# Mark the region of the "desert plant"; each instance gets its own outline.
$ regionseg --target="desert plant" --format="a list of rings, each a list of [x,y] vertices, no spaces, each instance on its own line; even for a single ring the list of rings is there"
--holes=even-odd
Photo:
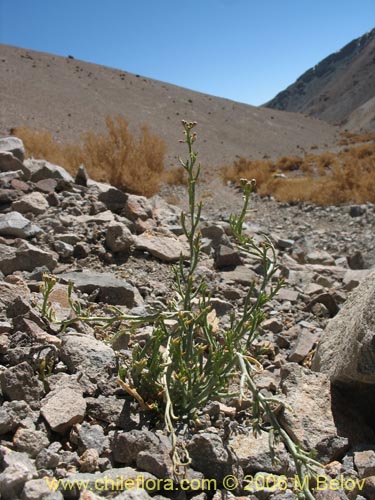
[[[24,142],[28,156],[42,158],[65,167],[70,173],[75,174],[79,166],[83,163],[86,167],[89,174],[93,179],[110,183],[117,187],[133,193],[149,196],[154,194],[158,191],[164,172],[164,162],[166,147],[164,141],[145,126],[141,127],[139,135],[130,132],[128,123],[122,116],[108,117],[106,119],[106,132],[99,133],[92,131],[88,131],[83,134],[80,142],[57,142],[49,132],[33,130],[27,127],[20,127],[13,130],[13,134],[21,138]]]
[[[197,136],[193,131],[195,123],[183,121],[183,125],[188,154],[187,161],[180,160],[188,179],[189,211],[181,214],[181,225],[189,247],[189,256],[186,261],[181,255],[179,263],[173,269],[174,275],[175,297],[163,310],[156,311],[146,317],[125,315],[118,309],[112,307],[113,315],[93,317],[83,312],[78,304],[71,299],[72,284],[69,288],[70,305],[76,316],[62,326],[80,320],[111,325],[119,320],[133,325],[149,322],[153,324],[153,332],[144,345],[134,345],[131,362],[124,362],[119,371],[119,382],[122,388],[137,400],[142,410],[155,410],[163,419],[172,444],[172,458],[176,476],[182,475],[190,461],[183,439],[179,439],[177,429],[179,425],[194,425],[200,409],[210,401],[229,396],[229,386],[237,388],[234,393],[242,399],[250,396],[252,430],[255,435],[265,428],[269,431],[271,454],[277,462],[276,443],[283,442],[294,460],[298,477],[302,487],[301,496],[310,500],[314,498],[309,488],[309,483],[306,479],[320,464],[294,442],[278,421],[275,409],[286,405],[276,398],[262,395],[253,378],[262,368],[256,342],[259,335],[259,327],[265,317],[264,307],[280,290],[282,282],[276,279],[277,265],[275,250],[267,237],[261,245],[243,232],[243,225],[247,212],[251,194],[255,187],[255,182],[242,179],[241,184],[244,196],[244,204],[240,215],[229,218],[234,242],[240,252],[259,259],[263,271],[259,283],[253,283],[248,289],[241,312],[237,314],[233,311],[231,315],[230,327],[222,329],[210,302],[211,297],[204,278],[197,279],[196,272],[200,257],[201,236],[199,228],[202,205],[196,198],[196,188],[201,168],[197,161],[197,153],[192,149]],[[43,289],[46,296],[48,287]]]

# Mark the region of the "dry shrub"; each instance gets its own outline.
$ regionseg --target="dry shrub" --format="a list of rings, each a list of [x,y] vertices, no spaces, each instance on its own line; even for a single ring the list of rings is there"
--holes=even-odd
[[[166,184],[173,185],[179,185],[186,186],[187,184],[187,176],[185,170],[181,168],[175,168],[164,172],[164,181]]]
[[[164,162],[166,147],[163,140],[150,132],[146,126],[142,126],[139,134],[135,135],[129,131],[128,122],[120,116],[106,118],[106,132],[100,133],[89,131],[83,134],[81,143],[59,143],[47,132],[34,131],[25,127],[21,127],[14,130],[14,134],[23,140],[28,155],[37,158],[42,158],[65,167],[68,171],[74,174],[80,164],[84,163],[90,176],[95,180],[107,182],[128,192],[150,196],[158,191],[164,172]]]
[[[278,170],[285,171],[290,171],[299,170],[301,167],[303,163],[303,159],[301,157],[293,156],[291,157],[285,156],[276,161],[276,167]]]
[[[289,167],[295,163],[295,157],[291,157],[289,161],[284,157],[274,163],[261,160],[254,161],[243,158],[224,168],[223,175],[223,180],[237,182],[241,177],[257,179],[258,193],[263,196],[270,195],[281,201],[294,202],[311,202],[324,205],[352,202],[356,203],[375,202],[375,134],[366,134],[362,142],[357,135],[353,145],[336,154],[332,153],[323,153],[319,155],[306,155],[299,165],[299,170],[293,172],[289,178],[281,178],[274,173],[281,169],[291,171]]]

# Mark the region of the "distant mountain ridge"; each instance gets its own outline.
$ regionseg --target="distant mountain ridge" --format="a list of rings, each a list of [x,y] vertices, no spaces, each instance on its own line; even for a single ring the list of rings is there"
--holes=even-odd
[[[99,131],[103,128],[106,115],[122,115],[130,124],[131,128],[137,128],[143,123],[165,140],[168,150],[167,165],[177,165],[176,156],[182,153],[180,119],[197,121],[199,159],[215,173],[215,167],[234,161],[238,156],[257,158],[301,154],[315,145],[324,151],[336,141],[337,129],[324,122],[297,114],[256,107],[201,93],[120,70],[81,61],[68,56],[63,57],[36,51],[0,44],[0,135],[7,135],[10,129],[22,125],[51,132],[55,138],[62,140],[79,140],[80,134],[88,129]]]
[[[345,45],[341,50],[328,56],[315,66],[304,73],[294,83],[278,94],[264,106],[273,109],[302,113],[322,119],[332,124],[340,125],[353,130],[375,130],[375,28],[369,32]]]

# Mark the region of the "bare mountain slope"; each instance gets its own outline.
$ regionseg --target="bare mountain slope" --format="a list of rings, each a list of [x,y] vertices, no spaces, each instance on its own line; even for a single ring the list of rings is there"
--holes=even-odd
[[[180,119],[198,120],[200,140],[199,146],[200,158],[208,165],[219,165],[234,159],[236,155],[258,158],[266,154],[273,157],[285,154],[297,154],[315,144],[323,149],[333,143],[336,133],[335,128],[321,121],[296,114],[255,107],[211,96],[122,71],[72,59],[0,44],[0,85],[1,91],[0,134],[7,134],[10,128],[25,124],[32,127],[47,129],[60,139],[77,139],[81,133],[89,128],[97,130],[103,127],[105,115],[122,114],[133,127],[145,123],[162,136],[167,141],[170,164],[175,163],[174,157],[181,151],[178,142],[181,136]]]
[[[281,92],[264,106],[274,109],[305,113],[319,118],[333,124],[339,124],[353,130],[375,130],[375,28],[361,37],[354,40],[337,52],[327,57],[314,67],[307,71],[285,90]]]

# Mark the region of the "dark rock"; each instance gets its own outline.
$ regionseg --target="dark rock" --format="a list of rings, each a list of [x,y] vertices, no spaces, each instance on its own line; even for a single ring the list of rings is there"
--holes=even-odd
[[[228,246],[220,244],[215,253],[215,266],[219,269],[226,268],[235,267],[241,264],[241,259],[239,254],[237,250]]]
[[[58,276],[65,280],[69,280],[73,281],[76,288],[81,291],[90,294],[99,289],[98,297],[97,298],[99,302],[115,305],[124,305],[131,308],[135,306],[140,299],[138,291],[132,286],[125,281],[114,277],[113,274],[107,273],[99,273],[88,270],[83,270],[83,272],[74,272],[64,273]]]
[[[119,463],[129,465],[137,465],[137,467],[161,478],[171,477],[172,471],[172,464],[170,456],[171,446],[167,437],[163,435],[158,435],[148,431],[133,430],[129,432],[116,433],[111,444],[114,460]]]
[[[51,271],[55,268],[57,262],[54,256],[50,253],[40,249],[37,247],[25,241],[22,241],[17,248],[11,247],[6,245],[0,244],[0,271],[7,275],[11,274],[15,271],[33,271],[35,268],[45,266]]]
[[[32,462],[25,453],[16,452],[1,445],[0,450],[0,462],[2,465],[2,471],[0,474],[0,495],[3,500],[14,500],[20,497],[20,495],[26,482],[37,477],[37,470]]]
[[[24,419],[31,416],[31,409],[25,401],[14,400],[16,401],[5,401],[0,408],[0,435],[6,434],[6,433],[14,431]]]
[[[27,362],[22,362],[16,366],[9,368],[0,374],[0,381],[3,394],[13,401],[16,400],[22,400],[27,402],[32,408],[39,407],[39,400],[43,393],[41,385],[30,366]]]

